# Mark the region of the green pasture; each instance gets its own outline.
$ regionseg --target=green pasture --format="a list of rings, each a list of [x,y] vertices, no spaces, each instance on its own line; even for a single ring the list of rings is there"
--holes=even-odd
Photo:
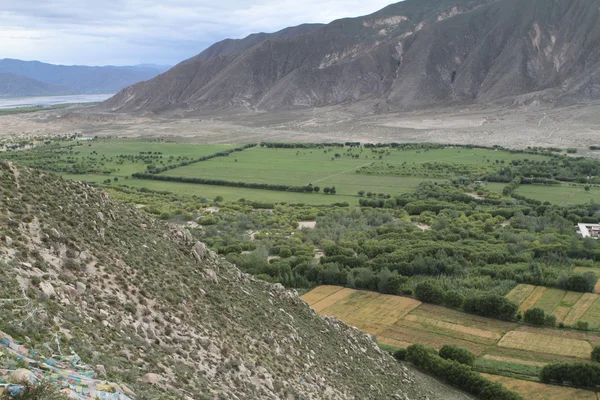
[[[592,200],[599,201],[600,199],[600,188],[592,187],[586,192],[583,185],[572,186],[564,185],[557,186],[543,185],[521,185],[516,191],[516,193],[536,200],[544,201],[548,201],[553,204],[566,205],[572,205],[588,203]]]
[[[549,160],[549,156],[512,153],[503,151],[480,149],[452,148],[444,148],[446,149],[424,150],[411,150],[389,149],[390,155],[383,155],[383,161],[392,164],[397,164],[405,162],[410,163],[416,163],[437,162],[442,163],[473,164],[488,163],[488,159],[490,165],[496,165],[496,160],[507,163],[513,160],[527,159],[540,161]],[[371,155],[371,149],[363,149],[363,153]],[[354,152],[361,151],[354,148]],[[377,150],[386,150],[384,149],[374,149]]]
[[[99,160],[104,156],[104,168],[116,170],[109,176],[102,175],[104,178],[117,177],[121,179],[134,173],[145,172],[148,165],[140,161],[135,162],[125,159],[123,163],[119,164],[119,155],[135,156],[143,152],[161,153],[163,164],[156,165],[168,165],[176,162],[177,156],[193,158],[213,154],[220,151],[229,149],[236,146],[226,145],[193,145],[169,142],[160,140],[126,139],[107,139],[96,141],[82,141],[83,145],[74,147],[72,156],[76,157],[81,160],[84,157],[93,157]],[[87,174],[74,179],[97,181],[97,179]],[[171,155],[175,159],[168,160]]]
[[[339,202],[347,202],[350,204],[358,204],[358,196],[351,196],[338,194],[334,195],[300,193],[231,187],[172,182],[135,179],[120,180],[111,184],[116,185],[123,184],[133,188],[146,188],[158,191],[169,191],[177,194],[194,195],[212,200],[217,196],[222,196],[224,201],[231,202],[236,201],[242,198],[250,201],[271,202],[284,202],[292,204],[302,203],[316,205],[326,205]],[[79,180],[83,180],[91,182],[102,182],[112,176],[102,175],[84,175],[62,174],[65,179]]]
[[[342,154],[342,149],[334,149],[330,151],[318,149],[274,149],[257,147],[234,153],[226,157],[220,157],[163,172],[161,175],[182,177],[215,178],[231,181],[240,181],[257,183],[284,184],[295,186],[301,186],[312,184],[321,188],[335,186],[338,195],[355,196],[359,190],[396,195],[412,191],[423,179],[416,177],[376,176],[357,174],[355,169],[373,162],[382,162],[378,159],[366,158],[357,159],[344,156],[336,158],[335,153]],[[370,151],[364,149],[367,154],[371,157]]]

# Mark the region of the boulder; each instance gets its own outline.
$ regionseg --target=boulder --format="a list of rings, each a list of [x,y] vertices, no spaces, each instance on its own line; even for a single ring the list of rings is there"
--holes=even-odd
[[[56,293],[54,288],[52,284],[50,282],[44,281],[39,284],[39,287],[42,292],[50,298],[56,297]]]
[[[19,369],[18,369],[10,375],[9,380],[10,382],[15,383],[30,383],[35,382],[36,379],[34,373],[29,370],[21,368]]]
[[[137,380],[143,383],[153,384],[154,385],[160,382],[163,378],[161,375],[153,373],[148,373],[146,374]]]
[[[76,289],[79,294],[84,294],[87,288],[85,284],[81,282],[77,282],[76,285]]]
[[[211,269],[207,269],[204,274],[204,280],[209,281],[216,284],[218,283],[218,277],[215,271]]]
[[[96,371],[100,377],[105,378],[107,377],[107,373],[105,367],[101,364],[97,364],[95,370],[96,368]]]
[[[204,243],[197,241],[199,242],[196,242],[192,249],[192,253],[193,255],[199,262],[203,260],[206,254],[206,247]]]
[[[8,237],[10,236],[5,236],[5,240],[7,245],[10,246],[11,246],[13,242],[12,238]]]

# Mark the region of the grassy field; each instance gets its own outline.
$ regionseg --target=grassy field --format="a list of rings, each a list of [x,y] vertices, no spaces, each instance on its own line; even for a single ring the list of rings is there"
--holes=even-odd
[[[574,326],[579,320],[588,322],[591,329],[600,329],[600,295],[593,293],[584,293],[564,291],[557,289],[541,287],[536,287],[532,285],[520,284],[505,296],[509,299],[518,304],[521,312],[525,311],[532,308],[539,308],[544,310],[547,314],[551,314],[556,317],[557,323],[561,322],[568,326]],[[575,269],[576,272],[584,272],[590,268],[578,267],[580,270]]]
[[[570,205],[586,203],[600,198],[600,188],[592,187],[589,191],[585,191],[583,185],[575,186],[569,186],[565,185],[557,186],[527,185],[521,185],[516,191],[517,194],[541,201],[549,201],[550,203],[562,205]]]
[[[596,393],[592,391],[556,386],[510,378],[502,376],[487,374],[481,374],[486,378],[500,383],[509,389],[519,394],[529,400],[597,400]]]
[[[351,204],[358,203],[358,191],[384,194],[393,196],[412,192],[422,181],[447,179],[456,176],[456,172],[448,173],[446,166],[455,166],[459,169],[490,172],[519,159],[548,160],[547,156],[522,154],[490,150],[458,148],[407,150],[388,148],[373,149],[365,148],[332,148],[292,149],[257,147],[162,172],[160,175],[191,178],[218,179],[228,181],[302,186],[310,184],[315,186],[336,188],[337,195],[312,194],[146,180],[127,179],[134,173],[145,172],[149,163],[159,167],[211,154],[238,146],[230,145],[190,144],[177,140],[129,138],[83,141],[57,142],[52,145],[72,146],[78,144],[70,149],[48,149],[43,162],[28,161],[35,166],[44,169],[44,162],[59,168],[48,170],[59,171],[65,178],[95,182],[102,182],[109,179],[131,187],[170,191],[195,195],[211,199],[220,195],[227,201],[235,201],[241,198],[256,201],[316,204],[328,204],[345,201]],[[582,186],[562,186],[558,187],[523,185],[518,191],[532,191],[531,197],[556,203],[576,203],[585,202],[600,194],[600,188],[585,193]],[[506,183],[488,183],[490,191],[501,193]],[[153,159],[143,159],[143,154],[152,153]],[[37,153],[29,153],[35,158]]]
[[[335,158],[334,153],[339,150],[329,151],[317,149],[276,149],[256,147],[225,157],[221,157],[164,172],[160,175],[207,178],[217,178],[229,181],[240,181],[257,183],[286,184],[297,186],[303,186],[311,183],[317,187],[335,186],[338,194],[356,196],[358,190],[395,195],[412,191],[423,179],[418,177],[373,176],[357,174],[356,170],[362,166],[381,161],[365,158],[356,159],[348,157]]]
[[[549,363],[564,361],[588,361],[593,345],[600,344],[600,337],[597,333],[534,327],[473,315],[439,306],[423,303],[407,297],[384,295],[375,292],[361,291],[334,286],[320,286],[303,295],[302,299],[320,314],[336,316],[347,323],[376,336],[379,343],[388,351],[418,343],[438,349],[445,344],[452,344],[469,350],[478,357],[474,367],[481,372],[494,374],[495,379],[510,388],[515,385],[523,386],[513,389],[530,399],[550,399],[554,396],[570,393],[578,398],[595,398],[594,392],[551,386],[527,381],[536,380],[541,367]],[[535,303],[540,303],[548,309],[566,307],[572,310],[582,303],[585,294],[549,289],[543,291],[531,285],[519,285],[507,296],[516,301],[523,303],[535,294]],[[535,393],[533,386],[540,392]],[[511,378],[518,378],[527,380],[516,380]]]

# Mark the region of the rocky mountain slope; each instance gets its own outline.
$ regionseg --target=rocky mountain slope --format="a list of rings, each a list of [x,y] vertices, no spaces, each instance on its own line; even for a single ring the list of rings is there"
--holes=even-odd
[[[111,66],[94,67],[88,66],[70,66],[49,64],[36,61],[25,61],[13,59],[0,59],[0,73],[4,73],[18,75],[19,79],[28,78],[38,81],[47,86],[38,90],[26,90],[14,92],[5,96],[31,96],[73,94],[114,93],[135,83],[148,80],[167,70],[167,67],[150,65],[128,66],[121,67]],[[62,89],[51,92],[47,88]],[[0,91],[0,96],[6,95]]]
[[[24,96],[61,95],[69,93],[69,89],[61,86],[49,84],[19,75],[11,73],[0,73],[0,96],[10,97],[17,96]]]
[[[383,110],[455,104],[488,103],[507,98],[522,102],[540,101],[581,101],[600,98],[600,0],[406,0],[364,17],[343,19],[293,35],[254,36],[240,41],[220,42],[206,51],[148,82],[137,84],[122,91],[106,102],[105,109],[121,111],[161,111],[175,108],[187,109],[247,107],[253,109],[273,109],[329,105],[368,99],[379,100]]]
[[[94,366],[97,376],[115,384],[101,387],[118,387],[131,398],[142,399],[182,398],[195,399],[463,399],[468,397],[398,363],[379,350],[372,338],[336,320],[317,316],[292,291],[254,279],[209,251],[187,231],[150,218],[137,210],[112,201],[107,195],[86,185],[0,161],[0,333],[46,357],[74,350],[86,365]],[[5,357],[0,356],[0,369],[10,368]]]

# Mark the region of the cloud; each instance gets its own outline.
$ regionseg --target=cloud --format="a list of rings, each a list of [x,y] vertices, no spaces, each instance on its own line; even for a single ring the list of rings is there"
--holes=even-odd
[[[0,58],[15,58],[65,64],[102,65],[128,65],[142,63],[175,64],[198,53],[215,42],[227,38],[241,38],[255,32],[273,32],[286,27],[306,23],[326,23],[339,18],[368,14],[388,5],[390,0],[372,0],[368,2],[356,0],[230,0],[211,1],[205,0],[107,0],[103,1],[87,0],[0,0],[0,20],[2,24],[0,31]]]

